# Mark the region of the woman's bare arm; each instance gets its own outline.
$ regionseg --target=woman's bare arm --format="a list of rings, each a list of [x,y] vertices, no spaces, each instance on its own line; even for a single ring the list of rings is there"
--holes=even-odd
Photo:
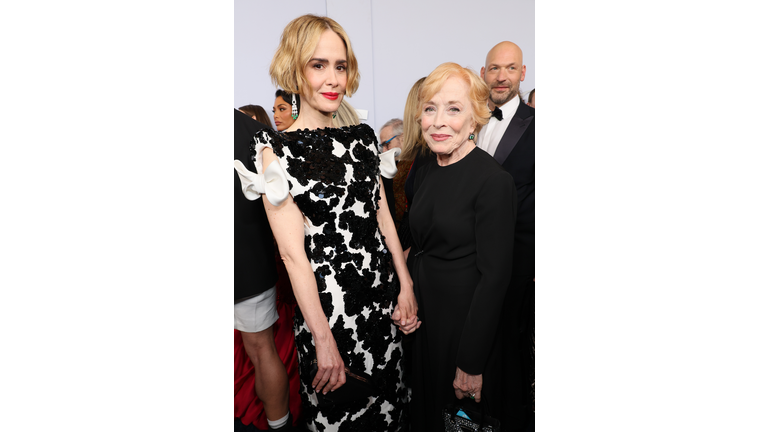
[[[269,222],[292,285],[295,297],[312,335],[315,345],[318,364],[318,372],[313,381],[313,388],[322,389],[323,393],[337,389],[346,382],[344,365],[320,302],[315,276],[305,252],[304,225],[304,216],[290,195],[279,207],[273,206],[267,199],[263,200]],[[263,152],[264,168],[268,167],[270,163],[279,163],[271,148],[265,148]]]
[[[379,227],[385,238],[386,245],[392,256],[394,267],[400,283],[400,293],[398,297],[398,302],[397,309],[393,316],[402,331],[407,334],[417,329],[420,325],[417,319],[417,315],[418,307],[413,289],[413,283],[407,268],[405,258],[397,233],[395,226],[389,211],[382,181],[380,177],[379,209],[377,215]]]

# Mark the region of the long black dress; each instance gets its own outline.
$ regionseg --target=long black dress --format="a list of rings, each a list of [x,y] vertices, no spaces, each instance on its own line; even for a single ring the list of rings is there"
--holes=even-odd
[[[500,379],[501,356],[499,334],[500,312],[511,276],[516,210],[516,190],[512,177],[486,152],[475,148],[462,159],[443,168],[433,159],[417,173],[414,186],[415,194],[410,216],[411,229],[414,245],[410,253],[414,257],[412,273],[422,326],[415,333],[413,358],[412,431],[443,431],[442,409],[455,399],[452,385],[457,366],[470,375],[483,374],[482,397],[490,404],[491,414],[500,419],[501,388],[497,383]]]

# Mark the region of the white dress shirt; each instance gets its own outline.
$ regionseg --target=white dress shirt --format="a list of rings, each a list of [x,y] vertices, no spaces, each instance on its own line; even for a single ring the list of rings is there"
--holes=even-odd
[[[493,156],[506,130],[520,103],[520,98],[516,95],[514,98],[498,108],[502,111],[503,120],[499,121],[493,116],[489,121],[481,130],[478,137],[477,146]]]

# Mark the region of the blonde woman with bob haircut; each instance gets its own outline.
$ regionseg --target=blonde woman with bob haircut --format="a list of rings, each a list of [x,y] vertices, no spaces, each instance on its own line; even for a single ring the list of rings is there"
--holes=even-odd
[[[511,267],[514,238],[516,191],[512,177],[487,153],[475,146],[474,139],[491,116],[486,104],[489,91],[487,85],[477,74],[454,63],[444,63],[429,74],[419,90],[419,122],[423,139],[418,145],[434,154],[414,175],[414,194],[410,214],[410,227],[413,243],[409,254],[422,328],[414,334],[413,355],[412,431],[444,431],[442,411],[448,404],[468,403],[470,408],[483,400],[486,414],[501,419],[503,390],[499,384],[502,376],[500,319],[501,309],[511,277]]]
[[[301,110],[295,122],[281,134],[265,129],[255,135],[252,152],[257,169],[260,173],[277,163],[288,175],[290,194],[282,204],[275,206],[264,199],[266,211],[298,303],[294,324],[303,405],[307,429],[330,431],[340,430],[400,431],[405,421],[403,414],[409,394],[403,382],[401,333],[413,333],[419,326],[413,285],[382,190],[380,175],[382,171],[375,132],[366,124],[334,128],[333,119],[345,96],[353,95],[358,86],[357,62],[347,34],[339,24],[327,17],[307,15],[295,19],[285,28],[270,67],[270,74],[274,84],[301,96]]]
[[[279,47],[272,60],[269,71],[273,83],[291,93],[304,94],[302,89],[306,89],[309,85],[304,69],[311,60],[322,35],[329,30],[336,34],[341,40],[345,50],[347,83],[345,87],[345,96],[350,96],[355,93],[359,85],[359,75],[357,61],[346,33],[340,25],[330,18],[310,15],[306,15],[290,22],[284,30]]]

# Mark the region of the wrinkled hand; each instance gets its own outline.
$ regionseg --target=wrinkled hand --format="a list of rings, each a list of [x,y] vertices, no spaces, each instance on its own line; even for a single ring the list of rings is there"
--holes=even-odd
[[[339,353],[335,340],[330,336],[330,340],[324,341],[315,341],[316,345],[316,353],[318,364],[318,371],[313,379],[312,386],[316,391],[325,394],[330,391],[334,391],[346,383],[345,365]]]
[[[457,367],[455,378],[453,384],[456,398],[461,399],[467,397],[471,397],[470,395],[474,394],[474,401],[478,403],[481,401],[482,379],[482,374],[476,375],[469,375]]]
[[[416,314],[412,315],[409,320],[402,319],[402,315],[399,304],[396,305],[392,314],[392,318],[395,324],[399,327],[397,328],[405,334],[409,334],[413,332],[421,326],[421,322]]]

